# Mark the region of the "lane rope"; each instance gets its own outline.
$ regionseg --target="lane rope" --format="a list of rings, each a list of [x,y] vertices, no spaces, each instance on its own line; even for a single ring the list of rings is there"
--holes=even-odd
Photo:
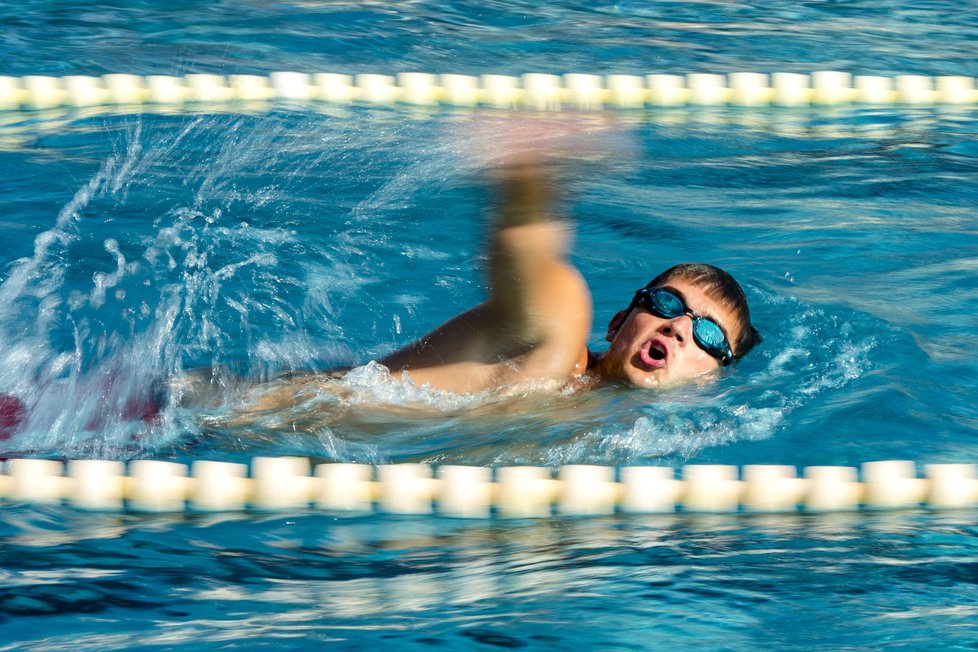
[[[7,502],[64,503],[81,509],[161,512],[318,509],[332,512],[426,514],[472,518],[639,513],[703,512],[707,513],[824,512],[923,507],[937,509],[974,507],[978,502],[978,464],[925,464],[923,478],[918,478],[914,461],[873,461],[857,467],[809,466],[799,476],[794,465],[686,465],[678,473],[672,467],[648,466],[610,467],[586,465],[561,466],[554,475],[549,468],[524,466],[510,467],[439,466],[412,463],[375,466],[341,463],[314,464],[303,457],[256,457],[249,464],[199,460],[190,465],[158,460],[121,461],[24,459],[7,460],[0,478],[0,498]]]
[[[426,106],[491,107],[505,109],[563,110],[640,109],[655,107],[716,106],[765,107],[802,107],[852,105],[893,106],[978,105],[978,90],[975,77],[910,75],[886,76],[857,75],[838,71],[817,71],[810,74],[736,72],[724,75],[703,73],[631,75],[550,74],[528,73],[521,76],[402,73],[396,75],[274,72],[267,76],[245,75],[190,74],[183,76],[108,74],[101,76],[0,76],[0,111],[36,110],[63,107],[137,106],[289,101],[336,103],[403,104]]]

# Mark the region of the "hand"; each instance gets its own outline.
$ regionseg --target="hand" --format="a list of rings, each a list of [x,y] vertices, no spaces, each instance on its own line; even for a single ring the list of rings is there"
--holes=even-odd
[[[623,138],[616,137],[621,131],[619,122],[603,115],[517,113],[479,114],[461,126],[455,138],[463,144],[462,149],[470,154],[478,165],[488,169],[490,178],[498,181],[512,176],[512,170],[529,167],[535,169],[554,168],[558,165],[583,160],[591,161],[609,156],[613,153],[617,156],[628,149]]]

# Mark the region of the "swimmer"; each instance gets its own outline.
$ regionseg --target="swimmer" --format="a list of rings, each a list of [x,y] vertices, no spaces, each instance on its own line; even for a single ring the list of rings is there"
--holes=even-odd
[[[717,370],[744,356],[761,338],[751,322],[747,300],[739,284],[726,272],[712,265],[684,264],[667,269],[635,293],[629,304],[610,319],[605,338],[610,344],[604,352],[594,352],[586,348],[592,325],[592,306],[589,288],[578,270],[566,259],[569,239],[568,228],[554,211],[554,180],[548,165],[537,157],[523,155],[522,160],[509,164],[501,174],[502,209],[490,245],[488,299],[379,361],[396,376],[404,374],[415,383],[453,392],[477,392],[537,381],[578,382],[587,387],[610,383],[645,388],[659,388],[678,384]]]
[[[490,242],[487,300],[451,319],[428,334],[378,361],[395,377],[407,377],[413,384],[456,393],[470,393],[544,385],[588,389],[609,384],[651,389],[672,386],[714,372],[744,356],[761,338],[751,322],[747,299],[737,281],[716,266],[686,263],[669,268],[637,291],[626,306],[611,317],[606,329],[607,350],[595,352],[586,347],[592,329],[592,305],[589,287],[580,273],[567,259],[570,237],[568,225],[556,214],[554,166],[541,155],[523,152],[511,157],[496,175],[501,197],[501,209]],[[243,425],[325,393],[341,398],[348,390],[334,382],[344,371],[289,373],[261,385],[223,372],[218,379],[212,368],[182,374],[136,394],[126,402],[122,419],[154,424],[167,404],[190,409],[208,409],[225,404],[229,388],[244,390],[231,413],[214,419],[214,424],[228,426]],[[20,430],[29,410],[17,397],[0,395],[0,441]],[[344,401],[319,410],[339,410],[336,414],[320,414],[326,421],[343,417]]]
[[[742,288],[727,272],[708,264],[681,264],[667,269],[638,290],[608,322],[605,338],[610,344],[604,351],[590,351],[587,345],[593,323],[590,289],[579,271],[567,259],[571,231],[556,209],[556,166],[546,155],[517,150],[494,175],[500,194],[500,209],[489,244],[487,300],[440,325],[427,335],[378,360],[395,378],[405,378],[417,386],[457,393],[494,392],[496,396],[523,397],[529,389],[586,390],[606,385],[655,389],[678,385],[714,372],[740,359],[760,341]],[[237,437],[252,428],[260,439],[268,430],[309,430],[341,421],[357,422],[360,412],[370,418],[400,411],[398,406],[366,402],[350,395],[355,390],[338,381],[347,370],[292,372],[258,384],[220,370],[202,369],[170,382],[172,403],[180,407],[211,412],[200,419],[207,429],[233,428]],[[311,409],[292,412],[301,403]],[[229,403],[227,389],[236,395]]]
[[[474,393],[545,386],[586,390],[608,384],[654,389],[677,385],[719,370],[742,357],[761,340],[751,321],[747,300],[737,281],[717,266],[685,263],[667,269],[637,291],[626,306],[611,317],[606,330],[607,349],[596,353],[586,347],[592,329],[592,306],[589,288],[579,271],[566,259],[570,238],[568,225],[557,216],[555,168],[543,155],[521,152],[514,154],[496,175],[502,206],[490,242],[488,299],[451,319],[423,337],[378,360],[396,378],[408,378],[413,384],[456,393]],[[224,414],[210,421],[210,426],[244,426],[277,415],[307,399],[330,394],[340,398],[351,390],[334,382],[345,370],[326,373],[308,372],[289,373],[263,386],[254,386],[229,414]],[[205,370],[178,389],[185,407],[205,407],[194,398],[206,394],[193,387],[215,387],[211,370]],[[348,418],[346,400],[318,408],[333,413],[318,415],[327,422]],[[383,409],[387,406],[371,405],[369,409]]]

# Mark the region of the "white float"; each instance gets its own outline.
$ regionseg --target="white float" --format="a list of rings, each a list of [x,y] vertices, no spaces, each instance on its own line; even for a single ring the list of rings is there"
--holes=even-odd
[[[485,518],[494,513],[504,517],[544,517],[552,515],[585,515],[687,511],[712,513],[826,511],[890,508],[957,508],[978,506],[978,466],[971,464],[926,464],[924,478],[916,478],[916,465],[909,461],[876,461],[863,464],[861,481],[855,467],[810,466],[799,479],[794,466],[776,465],[686,465],[678,480],[672,467],[640,466],[616,468],[592,465],[561,466],[555,479],[548,468],[523,466],[494,469],[483,467],[448,465],[436,469],[424,464],[371,465],[334,463],[318,464],[312,476],[310,460],[300,457],[258,457],[248,464],[198,460],[190,466],[163,460],[136,460],[127,469],[120,461],[74,460],[68,464],[48,459],[14,459],[6,462],[0,478],[0,499],[19,502],[62,502],[86,509],[117,510],[127,507],[142,511],[233,511],[249,508],[264,510],[304,510],[313,507],[330,511],[381,512],[424,515],[436,513],[452,517]]]
[[[441,105],[553,111],[565,108],[586,110],[713,106],[764,107],[803,107],[849,105],[965,105],[978,103],[975,77],[906,75],[892,77],[823,70],[809,74],[782,72],[767,73],[743,71],[724,74],[696,72],[685,75],[657,73],[644,76],[612,74],[605,76],[581,73],[558,74],[529,72],[520,76],[487,74],[480,77],[449,73],[401,72],[391,75],[373,73],[355,75],[327,72],[309,73],[288,71],[272,72],[268,76],[197,73],[179,77],[160,75],[140,76],[110,73],[99,78],[81,75],[0,77],[0,111],[48,109],[63,106],[81,107],[137,104],[172,105],[269,100],[346,102],[359,101],[376,104],[402,103],[423,106]]]

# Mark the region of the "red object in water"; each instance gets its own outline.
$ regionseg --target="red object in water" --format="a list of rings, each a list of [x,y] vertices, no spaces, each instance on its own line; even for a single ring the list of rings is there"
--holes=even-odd
[[[161,420],[162,402],[155,396],[144,397],[138,396],[130,396],[124,405],[122,417],[126,420],[139,420],[146,423],[158,424]]]
[[[103,392],[103,403],[100,409],[89,421],[85,426],[86,430],[94,431],[103,428],[110,419],[120,417],[126,421],[140,421],[147,424],[158,425],[162,423],[162,412],[166,402],[165,394],[160,384],[152,383],[145,387],[137,390],[127,396],[122,406],[121,414],[113,413],[106,407],[106,403],[118,379],[117,373],[113,372],[108,375]]]
[[[26,419],[27,415],[27,408],[25,403],[20,399],[11,395],[0,395],[0,440],[5,440],[14,435]]]

